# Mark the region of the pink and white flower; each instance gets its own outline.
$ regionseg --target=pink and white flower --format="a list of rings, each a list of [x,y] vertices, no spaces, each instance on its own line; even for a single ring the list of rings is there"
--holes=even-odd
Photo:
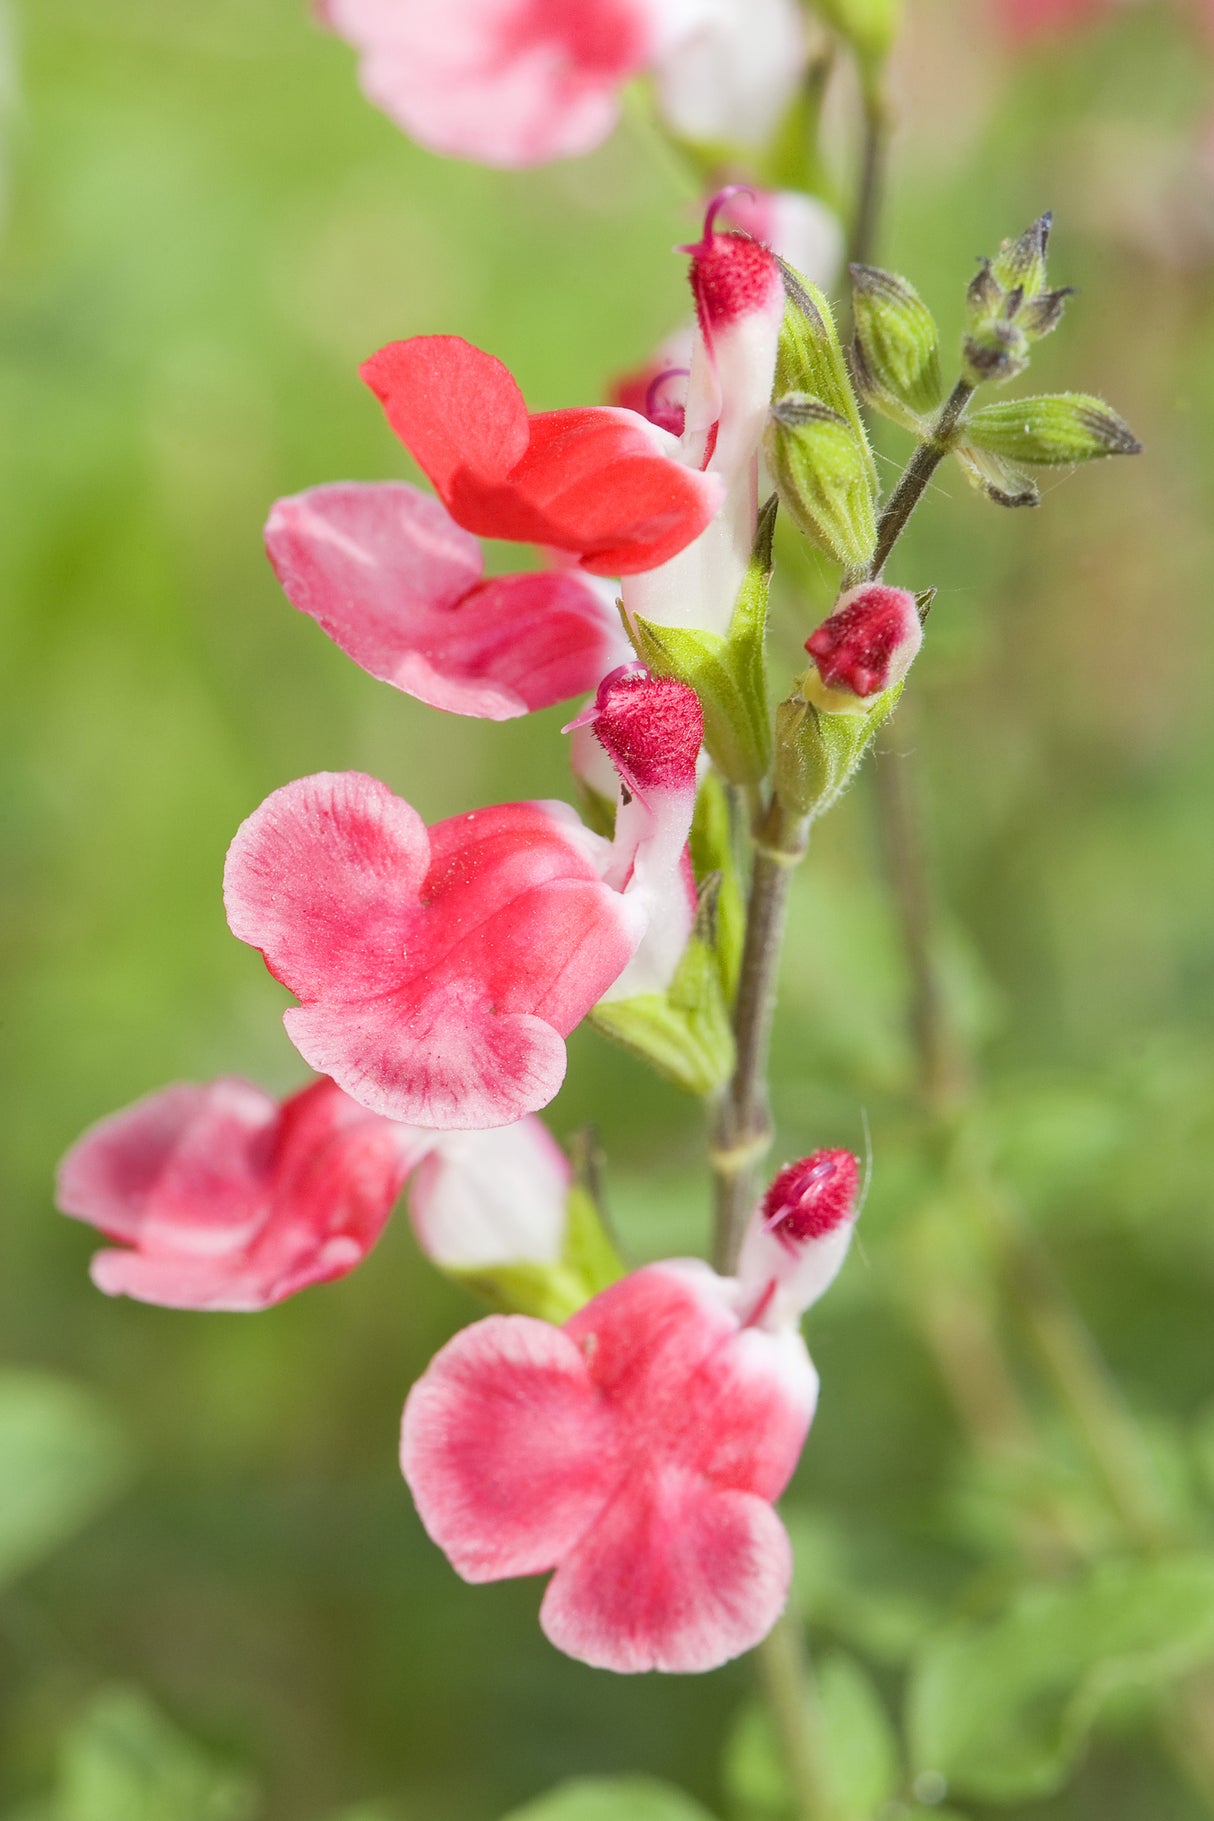
[[[402,1427],[402,1467],[427,1530],[465,1580],[479,1582],[554,1571],[541,1606],[541,1626],[554,1645],[588,1664],[621,1672],[709,1670],[759,1643],[784,1608],[791,1571],[789,1538],[772,1507],[793,1472],[815,1409],[819,1380],[794,1322],[837,1271],[854,1217],[855,1159],[823,1152],[783,1173],[752,1225],[738,1278],[721,1278],[699,1260],[680,1260],[646,1267],[596,1296],[559,1329],[526,1317],[493,1317],[465,1329],[443,1348],[408,1396]]]
[[[90,1273],[100,1290],[170,1307],[242,1311],[263,1309],[311,1285],[344,1276],[366,1256],[378,1238],[419,1148],[416,1137],[367,1111],[329,1081],[318,1081],[281,1103],[248,1081],[228,1076],[204,1085],[174,1084],[91,1126],[62,1159],[56,1197],[62,1211],[95,1226],[118,1246],[95,1254]]]
[[[681,461],[676,438],[636,413],[612,407],[590,407],[529,415],[520,390],[502,362],[455,336],[423,336],[387,345],[362,365],[362,376],[384,406],[390,425],[427,474],[455,523],[479,535],[548,546],[570,553],[592,574],[613,577],[662,564],[700,534],[719,506],[724,491],[717,475],[696,472]]]
[[[584,828],[572,808],[557,802],[507,804],[454,817],[427,829],[415,811],[380,782],[361,773],[316,774],[275,791],[244,823],[231,844],[225,871],[225,900],[232,932],[261,951],[271,972],[301,1000],[283,1019],[302,1056],[373,1112],[411,1124],[451,1131],[503,1126],[549,1103],[564,1079],[565,1037],[622,975],[650,929],[684,890],[682,860],[694,805],[694,767],[703,725],[694,691],[647,678],[650,742],[679,742],[643,770],[644,724],[628,716],[634,747],[610,755],[637,783],[635,815],[623,819],[614,844]],[[671,691],[682,691],[676,715]]]
[[[692,354],[679,456],[688,467],[720,480],[725,502],[700,535],[663,563],[625,574],[622,595],[627,613],[658,624],[725,633],[750,559],[757,521],[759,448],[768,413],[785,298],[779,264],[769,249],[744,234],[716,231],[715,217],[733,193],[724,191],[709,207],[702,239],[692,249],[691,283],[696,304],[698,331]]]
[[[422,1153],[408,1182],[407,1195],[411,1220],[421,1248],[440,1267],[462,1271],[514,1264],[556,1265],[564,1250],[572,1172],[568,1158],[539,1119],[529,1116],[509,1126],[474,1132],[416,1132]]]
[[[768,141],[797,86],[807,58],[804,28],[795,0],[555,0],[451,0],[438,12],[428,0],[321,0],[322,18],[360,52],[360,76],[365,95],[415,139],[435,151],[511,168],[587,152],[603,141],[616,125],[623,86],[646,69],[655,72],[660,107],[675,131],[689,138],[760,145]]]
[[[583,693],[630,654],[609,590],[579,571],[567,568],[484,579],[480,546],[434,498],[403,482],[346,483],[319,486],[276,502],[266,528],[266,549],[291,604],[312,617],[349,657],[372,675],[438,709],[497,720],[527,713]]]

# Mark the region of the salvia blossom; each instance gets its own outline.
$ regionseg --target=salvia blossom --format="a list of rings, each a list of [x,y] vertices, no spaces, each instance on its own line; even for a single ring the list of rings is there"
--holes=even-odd
[[[205,1085],[173,1084],[94,1124],[60,1163],[56,1197],[62,1210],[97,1227],[123,1248],[102,1251],[92,1259],[92,1279],[102,1290],[166,1306],[229,1311],[263,1309],[305,1288],[343,1276],[360,1263],[375,1243],[406,1180],[412,1223],[423,1251],[446,1270],[523,1263],[549,1266],[561,1258],[572,1169],[543,1123],[531,1116],[491,1132],[439,1132],[386,1120],[355,1103],[330,1080],[318,1080],[281,1102],[247,1080],[224,1076]]]
[[[914,596],[908,591],[878,583],[864,583],[841,596],[833,612],[806,641],[806,649],[814,660],[823,686],[818,706],[845,710],[866,707],[871,698],[903,680],[922,643],[922,625]]]
[[[818,1378],[795,1323],[801,1309],[823,1292],[842,1263],[855,1212],[856,1165],[846,1152],[821,1152],[784,1172],[752,1221],[737,1278],[720,1277],[701,1261],[677,1260],[643,1268],[594,1297],[560,1329],[523,1316],[491,1317],[462,1331],[442,1349],[406,1401],[402,1430],[402,1467],[427,1530],[465,1580],[482,1582],[555,1570],[541,1605],[541,1626],[554,1645],[590,1665],[621,1671],[707,1671],[757,1643],[775,1622],[787,1598],[791,1567],[789,1538],[772,1508],[792,1474],[816,1406]]]
[[[587,152],[606,138],[616,123],[623,86],[646,69],[655,72],[661,109],[677,132],[703,140],[763,143],[796,89],[806,58],[804,31],[794,0],[525,0],[451,0],[438,14],[428,0],[321,0],[323,19],[360,52],[360,77],[366,97],[431,150],[514,168]]]
[[[301,1000],[283,1019],[302,1056],[372,1111],[411,1124],[457,1131],[504,1125],[547,1104],[562,1083],[565,1066],[564,1038],[620,977],[648,931],[687,901],[681,861],[694,807],[694,764],[703,726],[694,691],[646,677],[636,683],[654,703],[649,736],[656,743],[678,735],[679,754],[643,777],[636,752],[630,753],[638,808],[617,830],[615,845],[585,828],[572,809],[560,802],[506,804],[453,817],[427,830],[415,811],[380,782],[361,773],[318,774],[278,789],[247,819],[232,842],[225,871],[225,900],[232,933],[260,949],[271,972]],[[680,692],[681,717],[671,712],[671,692]]]
[[[343,1276],[362,1260],[377,1241],[419,1148],[415,1136],[373,1115],[329,1081],[318,1081],[281,1103],[249,1081],[227,1076],[204,1085],[176,1083],[91,1126],[61,1161],[56,1194],[61,1210],[95,1226],[117,1245],[94,1256],[90,1273],[100,1290],[173,1307],[216,1310],[260,1310],[314,1284]]]
[[[700,535],[669,561],[626,575],[621,593],[628,613],[659,624],[725,632],[749,561],[757,522],[759,447],[768,412],[785,294],[778,261],[768,248],[743,234],[717,231],[714,220],[733,192],[724,192],[709,205],[702,239],[692,248],[691,283],[696,306],[698,332],[693,350],[679,454],[692,470],[704,468],[706,478],[719,478],[725,489],[725,503]]]
[[[700,534],[715,513],[724,491],[718,475],[698,473],[681,462],[675,437],[634,412],[605,405],[529,415],[520,390],[502,362],[455,336],[423,336],[387,345],[362,365],[362,376],[384,406],[389,423],[429,477],[454,521],[476,534],[550,546],[573,554],[590,573],[612,577],[663,564]]]
[[[455,523],[440,502],[406,483],[349,483],[319,486],[276,502],[266,528],[267,551],[290,602],[317,621],[345,653],[372,675],[438,709],[497,720],[517,716],[584,693],[630,654],[608,589],[579,571],[565,568],[485,579],[479,542]]]

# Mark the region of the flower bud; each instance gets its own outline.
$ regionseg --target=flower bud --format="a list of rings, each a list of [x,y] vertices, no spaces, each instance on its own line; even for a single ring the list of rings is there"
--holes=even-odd
[[[773,405],[765,442],[767,460],[781,500],[800,530],[820,549],[845,568],[866,568],[876,546],[876,527],[866,445],[860,441],[846,416],[821,399],[796,391],[777,399]]]
[[[939,360],[939,337],[934,318],[913,287],[901,275],[854,263],[849,269],[853,286],[855,325],[853,368],[857,385],[876,409],[916,432],[939,407],[943,394]]]
[[[901,21],[901,0],[817,0],[819,10],[826,19],[852,47],[867,88],[872,89],[891,50]]]
[[[995,259],[984,259],[967,292],[968,331],[964,343],[966,377],[975,385],[990,381],[1000,383],[1013,377],[1027,366],[1031,344],[1052,332],[1060,323],[1070,288],[1046,289],[1046,258],[1053,215],[1048,212],[1037,219],[1018,239],[1005,241]]]
[[[846,1149],[824,1149],[785,1167],[775,1178],[751,1220],[742,1246],[738,1275],[748,1292],[753,1290],[769,1300],[759,1319],[772,1326],[793,1319],[823,1294],[838,1273],[848,1249],[856,1215],[860,1181],[859,1161]]]
[[[979,410],[965,420],[966,441],[1009,462],[1041,466],[1071,465],[1108,456],[1140,453],[1142,446],[1122,418],[1098,397],[1071,393],[1005,401]]]
[[[787,300],[779,339],[774,392],[776,398],[801,393],[828,406],[849,424],[863,458],[872,494],[878,491],[876,469],[829,303],[821,290],[785,263],[781,263]]]
[[[802,694],[819,710],[863,716],[871,708],[874,697],[902,682],[922,643],[922,628],[915,598],[910,592],[878,583],[865,583],[843,595],[832,613],[806,642],[806,649],[815,661],[816,671],[807,672],[801,683]]]

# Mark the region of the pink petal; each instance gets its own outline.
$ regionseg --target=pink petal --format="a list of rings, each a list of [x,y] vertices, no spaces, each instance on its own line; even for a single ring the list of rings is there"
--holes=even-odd
[[[551,1569],[584,1534],[609,1495],[615,1472],[613,1427],[606,1407],[591,1383],[581,1352],[564,1331],[525,1316],[494,1316],[461,1331],[442,1349],[408,1395],[402,1427],[401,1464],[427,1531],[466,1581],[487,1581]]]
[[[325,0],[326,20],[362,52],[361,79],[366,95],[417,140],[434,150],[502,166],[521,166],[588,151],[603,140],[616,122],[619,89],[649,57],[652,47],[651,6],[636,0],[580,0],[574,5],[551,0],[448,0],[438,13],[430,0]]]
[[[564,1038],[619,974],[640,937],[636,912],[599,879],[588,833],[569,828],[565,806],[516,804],[478,811],[436,825],[429,836],[413,810],[372,778],[349,773],[316,775],[279,789],[245,822],[232,843],[224,882],[229,921],[235,935],[261,949],[272,972],[302,1001],[283,1020],[300,1053],[368,1108],[397,1120],[446,1130],[508,1124],[548,1103],[564,1078]]]
[[[540,1614],[543,1631],[556,1647],[591,1666],[630,1674],[654,1669],[677,1673],[709,1671],[754,1646],[770,1630],[786,1603],[793,1562],[785,1527],[767,1502],[746,1492],[712,1490],[688,1472],[659,1464],[651,1473],[639,1467],[572,1552],[561,1563],[544,1596]]]
[[[751,1311],[740,1306],[736,1286],[699,1261],[675,1261],[643,1268],[600,1293],[564,1326],[586,1353],[592,1376],[621,1421],[622,1447],[632,1459],[674,1462],[722,1489],[743,1490],[771,1500],[783,1490],[799,1457],[816,1401],[817,1378],[799,1334],[792,1330],[775,1333],[741,1325]]]
[[[248,1081],[228,1076],[204,1085],[177,1084],[156,1092],[93,1124],[72,1147],[59,1165],[56,1199],[61,1211],[90,1223],[112,1238],[135,1243],[154,1230],[170,1233],[202,1254],[233,1249],[246,1239],[263,1211],[256,1204],[269,1159],[278,1107],[272,1097]]]
[[[482,581],[479,544],[453,521],[438,501],[403,483],[337,483],[277,501],[266,529],[267,549],[291,603],[314,618],[347,655],[371,674],[437,708],[499,720],[542,708],[589,688],[628,652],[614,607],[586,577],[554,571]]]

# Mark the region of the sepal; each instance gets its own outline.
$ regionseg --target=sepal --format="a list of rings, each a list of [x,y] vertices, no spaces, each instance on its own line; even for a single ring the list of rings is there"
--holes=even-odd
[[[828,712],[815,707],[799,691],[778,706],[776,718],[776,790],[781,801],[795,814],[815,820],[839,800],[879,728],[895,707],[904,685],[901,681],[874,698],[863,712]]]
[[[1034,481],[992,452],[963,441],[953,446],[953,453],[971,485],[993,503],[1006,508],[1037,507],[1040,503],[1040,494]]]
[[[796,391],[775,399],[765,439],[766,458],[781,498],[793,520],[808,540],[845,569],[866,570],[876,545],[876,523],[869,475],[867,445],[860,442],[846,417],[824,401]]]
[[[1018,239],[1005,241],[995,258],[983,260],[967,291],[967,330],[963,345],[965,373],[972,384],[1007,382],[1027,366],[1032,344],[1053,332],[1060,322],[1071,288],[1047,289],[1046,257],[1053,216],[1048,212],[1037,219]]]
[[[766,684],[765,639],[776,501],[773,495],[760,514],[752,555],[726,635],[700,629],[663,626],[637,616],[625,623],[639,657],[654,674],[683,682],[695,691],[703,708],[705,745],[716,766],[730,782],[747,786],[765,777],[771,761],[771,736]]]
[[[787,302],[779,338],[773,398],[799,393],[822,403],[847,421],[861,451],[873,495],[879,490],[876,467],[829,303],[822,291],[781,260]]]
[[[718,1091],[729,1080],[734,1064],[734,1039],[716,951],[716,901],[718,886],[714,876],[702,889],[696,922],[670,987],[665,993],[650,993],[597,1005],[590,1020],[604,1034],[646,1062],[672,1084],[690,1094],[704,1098]]]
[[[494,1309],[506,1313],[530,1315],[560,1325],[590,1299],[626,1274],[626,1267],[616,1251],[587,1187],[575,1181],[568,1190],[566,1234],[561,1258],[555,1263],[520,1262],[471,1268],[441,1267],[444,1274]]]
[[[745,930],[745,907],[728,798],[720,777],[710,770],[700,783],[690,838],[691,853],[696,878],[702,882],[702,892],[708,892],[711,880],[717,881],[713,906],[715,949],[723,993],[728,1004],[734,1001],[740,972]]]
[[[902,276],[874,267],[856,264],[849,267],[853,288],[855,331],[852,366],[856,383],[873,408],[919,435],[944,400],[939,355],[939,335],[934,318],[915,289]]]
[[[968,416],[964,425],[966,442],[1009,463],[1042,466],[1067,466],[1110,456],[1140,454],[1142,446],[1123,419],[1099,398],[1077,392],[1004,401],[984,408]]]

